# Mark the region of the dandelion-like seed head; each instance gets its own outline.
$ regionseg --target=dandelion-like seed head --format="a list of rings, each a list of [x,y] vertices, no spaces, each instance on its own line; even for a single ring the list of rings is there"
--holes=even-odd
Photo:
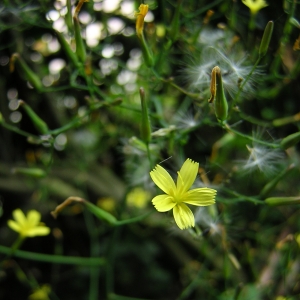
[[[256,170],[258,170],[263,173],[267,176],[271,176],[276,170],[278,166],[278,165],[284,157],[283,153],[278,149],[272,149],[268,147],[256,144],[251,147],[248,145],[246,146],[249,152],[249,156],[248,159],[242,168],[244,171],[249,172]]]
[[[198,125],[199,123],[199,121],[197,120],[195,115],[190,111],[185,112],[181,111],[178,112],[178,113],[174,115],[173,119],[178,128],[183,129],[187,129],[192,128]]]
[[[205,207],[200,207],[196,210],[195,215],[195,222],[205,228],[208,228],[211,235],[220,235],[221,233],[221,226],[220,226],[218,218],[213,218],[209,213]]]
[[[253,65],[247,60],[247,57],[242,49],[233,50],[236,49],[226,50],[226,48],[221,48],[213,46],[206,46],[198,56],[200,56],[199,60],[192,58],[183,71],[191,89],[201,92],[202,97],[209,97],[209,86],[211,78],[211,71],[215,66],[219,66],[222,71],[222,78],[224,89],[229,93],[232,98],[235,96],[244,80],[246,79],[252,69]],[[244,98],[249,97],[253,95],[255,86],[259,80],[260,76],[262,73],[261,67],[257,67],[248,79],[245,85],[244,85],[242,93]]]

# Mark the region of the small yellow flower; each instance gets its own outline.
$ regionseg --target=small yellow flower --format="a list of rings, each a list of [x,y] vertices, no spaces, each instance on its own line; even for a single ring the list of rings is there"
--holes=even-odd
[[[250,8],[251,14],[255,15],[258,11],[267,6],[269,6],[268,5],[265,0],[242,0],[243,3],[248,7]]]
[[[180,229],[184,229],[195,226],[195,222],[193,213],[185,203],[197,206],[207,206],[215,203],[216,190],[208,188],[198,188],[189,190],[196,178],[199,166],[199,164],[188,158],[184,163],[179,172],[178,171],[177,186],[168,172],[158,164],[150,173],[150,175],[155,184],[166,194],[156,196],[152,199],[152,203],[159,212],[165,212],[173,209],[174,220]]]
[[[150,194],[146,191],[143,189],[139,187],[138,187],[136,188],[135,188],[127,194],[126,200],[128,205],[134,207],[140,208],[140,209],[144,208],[147,204],[150,197]]]
[[[135,16],[137,17],[136,22],[136,26],[137,36],[142,35],[144,24],[144,19],[148,11],[148,5],[142,4],[139,7],[139,12],[135,12]]]
[[[21,209],[17,209],[13,211],[13,216],[14,220],[8,220],[8,226],[13,230],[19,233],[22,238],[48,235],[50,232],[50,228],[47,227],[40,223],[41,215],[38,211],[34,210],[30,210],[27,214],[27,216],[25,216]]]
[[[28,299],[31,300],[50,300],[49,296],[48,296],[51,291],[51,289],[49,285],[45,284],[46,285],[43,285],[37,289],[30,295]]]

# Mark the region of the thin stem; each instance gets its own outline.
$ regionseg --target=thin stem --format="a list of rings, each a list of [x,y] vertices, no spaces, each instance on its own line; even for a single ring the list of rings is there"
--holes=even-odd
[[[86,226],[89,234],[90,240],[90,257],[97,257],[99,253],[100,243],[99,245],[97,230],[95,230],[96,226],[92,216],[89,212],[85,211],[84,210],[84,214]],[[100,270],[99,268],[94,266],[90,266],[90,277],[89,296],[89,300],[97,300],[98,298],[98,284],[99,280]]]
[[[16,250],[13,254],[13,256],[25,259],[50,263],[67,264],[75,265],[80,266],[101,266],[105,264],[106,262],[107,261],[103,258],[95,258],[73,257],[67,256],[51,255],[38,253],[34,252],[30,252],[21,250]],[[11,254],[11,248],[0,245],[0,253],[7,254]]]
[[[29,137],[34,139],[35,140],[39,140],[39,137],[21,130],[18,128],[3,121],[0,125],[1,125],[5,128],[18,134],[26,137],[29,138]]]
[[[151,157],[150,146],[149,148],[149,143],[147,143],[146,146],[147,150],[147,154],[150,167],[150,171],[151,170],[153,169],[153,165]]]
[[[280,148],[280,146],[279,144],[271,143],[266,142],[255,138],[251,136],[244,134],[236,130],[232,129],[229,124],[225,124],[224,126],[227,131],[237,134],[237,135],[249,140],[258,144],[261,144],[271,148]]]
[[[255,204],[259,204],[266,205],[266,203],[264,201],[256,199],[256,198],[243,195],[228,188],[224,187],[222,187],[222,190],[229,194],[249,202],[251,202]]]

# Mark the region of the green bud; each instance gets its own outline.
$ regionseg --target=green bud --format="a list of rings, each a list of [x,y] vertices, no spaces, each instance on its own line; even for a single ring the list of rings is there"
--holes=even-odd
[[[143,87],[141,87],[139,91],[140,91],[141,104],[142,110],[141,129],[141,137],[143,141],[148,145],[151,139],[151,128],[148,113],[147,102],[145,98],[145,92]]]
[[[81,35],[81,30],[78,18],[77,16],[74,16],[73,19],[75,35],[76,51],[77,56],[80,62],[85,63],[86,59],[86,51],[84,42]]]
[[[283,149],[287,149],[295,145],[299,142],[300,142],[300,132],[296,132],[296,133],[290,135],[286,137],[281,140],[280,144]]]
[[[67,0],[67,12],[65,17],[65,21],[67,25],[69,31],[71,32],[73,27],[72,24],[72,13],[71,0]]]
[[[77,57],[76,55],[71,48],[69,44],[65,39],[64,37],[60,32],[56,31],[55,32],[60,43],[65,52],[65,53],[72,63],[77,67],[79,66],[79,62]]]
[[[266,26],[264,32],[262,40],[260,45],[259,52],[259,57],[262,58],[267,52],[271,38],[274,26],[274,22],[273,21],[269,21]]]
[[[211,102],[209,103],[214,102],[215,112],[215,114],[218,120],[223,123],[227,119],[228,111],[228,105],[226,97],[224,91],[221,72],[220,68],[217,66],[213,68],[211,78],[211,84],[210,88],[211,92],[211,98],[207,101]]]
[[[37,130],[42,134],[47,134],[49,130],[47,124],[33,111],[31,107],[22,100],[20,100],[19,103],[24,109],[32,121]]]
[[[3,117],[0,111],[0,125],[3,121]]]
[[[290,23],[296,27],[300,29],[300,24],[298,20],[293,17],[292,16],[289,20]]]
[[[11,58],[10,67],[10,69],[11,73],[14,69],[14,62],[17,61],[24,74],[26,78],[31,84],[31,85],[39,91],[40,91],[44,88],[40,79],[30,68],[27,64],[18,53],[14,53]]]
[[[83,202],[83,203],[89,211],[93,214],[99,219],[101,219],[107,221],[109,224],[114,225],[117,223],[117,219],[112,215],[106,211],[102,209],[90,202],[86,201]]]
[[[174,42],[175,40],[176,42],[179,33],[180,27],[180,15],[181,7],[183,2],[182,0],[178,0],[177,5],[175,6],[176,8],[174,16],[172,20],[171,28],[170,33],[170,40]]]
[[[46,172],[44,170],[37,168],[15,168],[12,170],[14,174],[21,174],[36,178],[42,178],[46,176]]]
[[[270,206],[276,206],[287,205],[300,204],[300,196],[296,197],[272,197],[265,199],[265,202]]]

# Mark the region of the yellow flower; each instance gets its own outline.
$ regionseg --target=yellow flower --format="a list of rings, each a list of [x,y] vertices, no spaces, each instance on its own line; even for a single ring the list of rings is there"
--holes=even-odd
[[[50,300],[49,296],[48,296],[51,291],[51,289],[49,285],[45,284],[46,285],[43,285],[37,289],[30,295],[28,299],[31,300]]]
[[[135,16],[137,17],[136,22],[136,26],[137,36],[142,35],[144,23],[144,19],[148,11],[148,5],[142,4],[139,7],[139,12],[135,12]]]
[[[144,208],[147,204],[150,197],[150,194],[146,191],[143,189],[139,187],[138,187],[136,188],[135,188],[128,193],[126,199],[128,205],[134,207],[140,208],[140,209]]]
[[[242,0],[243,3],[248,7],[250,8],[251,14],[255,15],[258,11],[267,6],[269,6],[268,5],[265,0]]]
[[[195,226],[195,222],[193,213],[185,203],[197,206],[207,206],[215,203],[216,190],[208,188],[198,188],[189,190],[196,178],[199,166],[199,164],[188,158],[184,163],[179,172],[178,171],[177,186],[168,172],[158,164],[150,173],[150,175],[155,184],[166,194],[156,196],[152,199],[152,203],[159,212],[165,212],[173,209],[174,220],[180,229],[184,229]]]
[[[13,211],[13,216],[14,220],[9,220],[8,222],[8,226],[13,230],[19,233],[22,238],[48,235],[50,232],[50,228],[47,227],[40,223],[41,215],[38,211],[34,210],[30,210],[27,214],[27,216],[25,216],[21,209],[17,209]]]

